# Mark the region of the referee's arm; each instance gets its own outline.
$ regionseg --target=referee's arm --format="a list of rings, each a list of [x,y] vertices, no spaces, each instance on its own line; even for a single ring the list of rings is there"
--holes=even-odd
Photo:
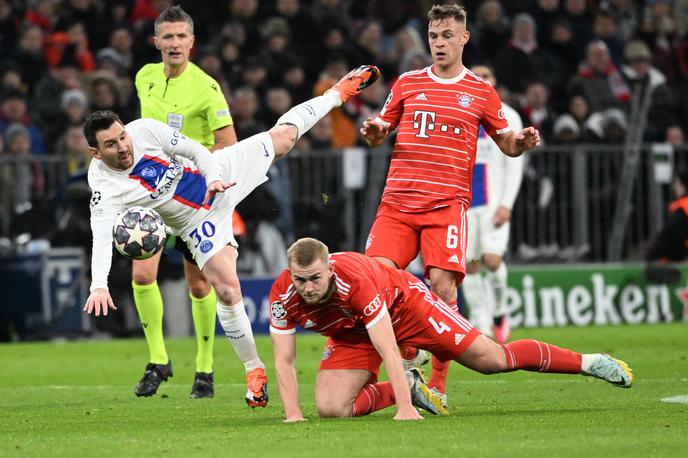
[[[235,144],[237,141],[236,133],[234,129],[234,125],[231,124],[226,126],[219,128],[213,131],[214,139],[214,145],[210,149],[210,151],[214,151]]]

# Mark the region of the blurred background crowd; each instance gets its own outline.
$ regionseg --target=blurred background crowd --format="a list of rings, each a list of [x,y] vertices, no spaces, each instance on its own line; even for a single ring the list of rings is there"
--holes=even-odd
[[[113,109],[126,122],[138,117],[138,104],[132,77],[144,64],[161,60],[153,41],[153,22],[161,10],[179,3],[194,19],[196,40],[192,60],[218,81],[228,101],[239,140],[268,128],[291,106],[324,91],[357,64],[370,63],[380,67],[384,78],[353,102],[334,112],[303,138],[297,147],[301,152],[363,145],[357,130],[364,118],[378,112],[394,79],[404,72],[431,64],[427,48],[425,14],[434,2],[422,0],[218,0],[210,2],[158,0],[0,0],[0,217],[0,234],[9,240],[25,233],[49,238],[53,244],[88,245],[87,189],[69,184],[83,182],[90,157],[80,124],[92,110]],[[585,143],[621,144],[628,129],[633,93],[640,89],[649,95],[649,105],[641,140],[683,147],[688,108],[688,0],[485,0],[461,1],[467,7],[471,40],[464,53],[465,65],[490,64],[495,70],[502,99],[520,112],[525,125],[537,126],[546,145]],[[274,183],[239,207],[248,229],[239,225],[235,230],[253,233],[258,220],[271,216],[287,243],[317,217],[311,209],[291,207],[287,170],[275,169]],[[327,186],[339,179],[339,172],[311,171],[325,176],[322,198],[327,200]],[[62,168],[70,180],[59,183],[46,169]],[[326,229],[337,249],[337,227]]]

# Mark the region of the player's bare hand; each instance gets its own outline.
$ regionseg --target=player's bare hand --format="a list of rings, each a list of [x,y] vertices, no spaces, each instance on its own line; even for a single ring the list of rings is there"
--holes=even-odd
[[[308,420],[301,415],[294,415],[296,416],[291,416],[287,418],[282,422],[286,423],[291,423],[307,421]]]
[[[374,147],[382,144],[388,135],[389,131],[389,127],[379,123],[369,117],[364,122],[360,130],[360,132],[367,144]]]
[[[208,184],[207,191],[203,203],[204,207],[214,195],[218,193],[222,193],[236,184],[235,182],[224,182],[216,180]]]
[[[90,314],[95,311],[95,316],[101,316],[99,315],[107,316],[109,309],[115,310],[117,309],[113,302],[110,294],[108,290],[103,288],[96,288],[89,296],[83,309],[86,313]]]
[[[406,406],[398,406],[398,410],[396,416],[395,414],[394,420],[421,420],[425,419],[420,415],[420,413],[410,404]]]
[[[493,218],[493,223],[496,228],[500,227],[504,224],[510,221],[511,217],[511,210],[508,208],[500,205],[497,209]]]
[[[538,130],[533,127],[526,127],[519,133],[517,135],[515,139],[515,144],[518,150],[522,152],[534,148],[540,144],[540,136]]]

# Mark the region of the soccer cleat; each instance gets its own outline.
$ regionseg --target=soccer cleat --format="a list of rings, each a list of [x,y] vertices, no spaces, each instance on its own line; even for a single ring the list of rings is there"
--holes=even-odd
[[[447,395],[435,387],[431,387],[433,388],[429,388],[430,392],[435,396],[440,399],[441,404],[445,409],[449,406],[448,405]]]
[[[410,359],[406,359],[402,358],[403,370],[407,371],[412,368],[419,368],[429,362],[431,357],[430,353],[424,350],[420,349],[416,349],[416,356]]]
[[[190,396],[190,398],[194,399],[203,398],[210,398],[214,397],[214,378],[213,373],[196,372],[195,377]]]
[[[364,89],[373,84],[380,77],[380,71],[375,65],[363,65],[351,71],[330,89],[338,92],[343,103],[347,102],[352,97],[357,95]]]
[[[448,415],[448,411],[442,404],[441,400],[437,396],[436,397],[428,387],[421,371],[419,368],[412,368],[405,372],[410,383],[410,389],[412,404],[416,407],[424,410],[434,415]]]
[[[632,370],[625,362],[612,357],[606,354],[598,354],[588,370],[583,372],[583,375],[592,376],[599,378],[619,387],[628,388],[632,386],[634,379],[634,375]]]
[[[264,368],[256,368],[246,373],[247,387],[247,391],[245,399],[248,406],[253,408],[258,407],[265,407],[268,403],[267,380],[266,373]]]
[[[499,317],[494,317],[494,323],[493,330],[495,339],[497,343],[501,344],[505,344],[509,340],[510,334],[510,330],[506,316]]]
[[[163,364],[147,363],[143,376],[136,386],[135,391],[136,396],[140,397],[142,396],[147,397],[155,394],[162,381],[167,381],[169,377],[173,377],[171,358],[167,364],[161,365]]]

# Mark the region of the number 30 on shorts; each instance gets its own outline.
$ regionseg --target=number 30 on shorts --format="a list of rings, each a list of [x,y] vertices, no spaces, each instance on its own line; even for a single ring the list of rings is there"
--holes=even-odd
[[[446,247],[449,249],[457,249],[459,242],[459,228],[455,225],[449,225],[447,228],[447,232]]]
[[[215,235],[216,229],[212,222],[208,221],[204,221],[201,226],[193,230],[189,235],[194,243],[194,248],[197,248],[203,242],[203,238],[210,238]]]

